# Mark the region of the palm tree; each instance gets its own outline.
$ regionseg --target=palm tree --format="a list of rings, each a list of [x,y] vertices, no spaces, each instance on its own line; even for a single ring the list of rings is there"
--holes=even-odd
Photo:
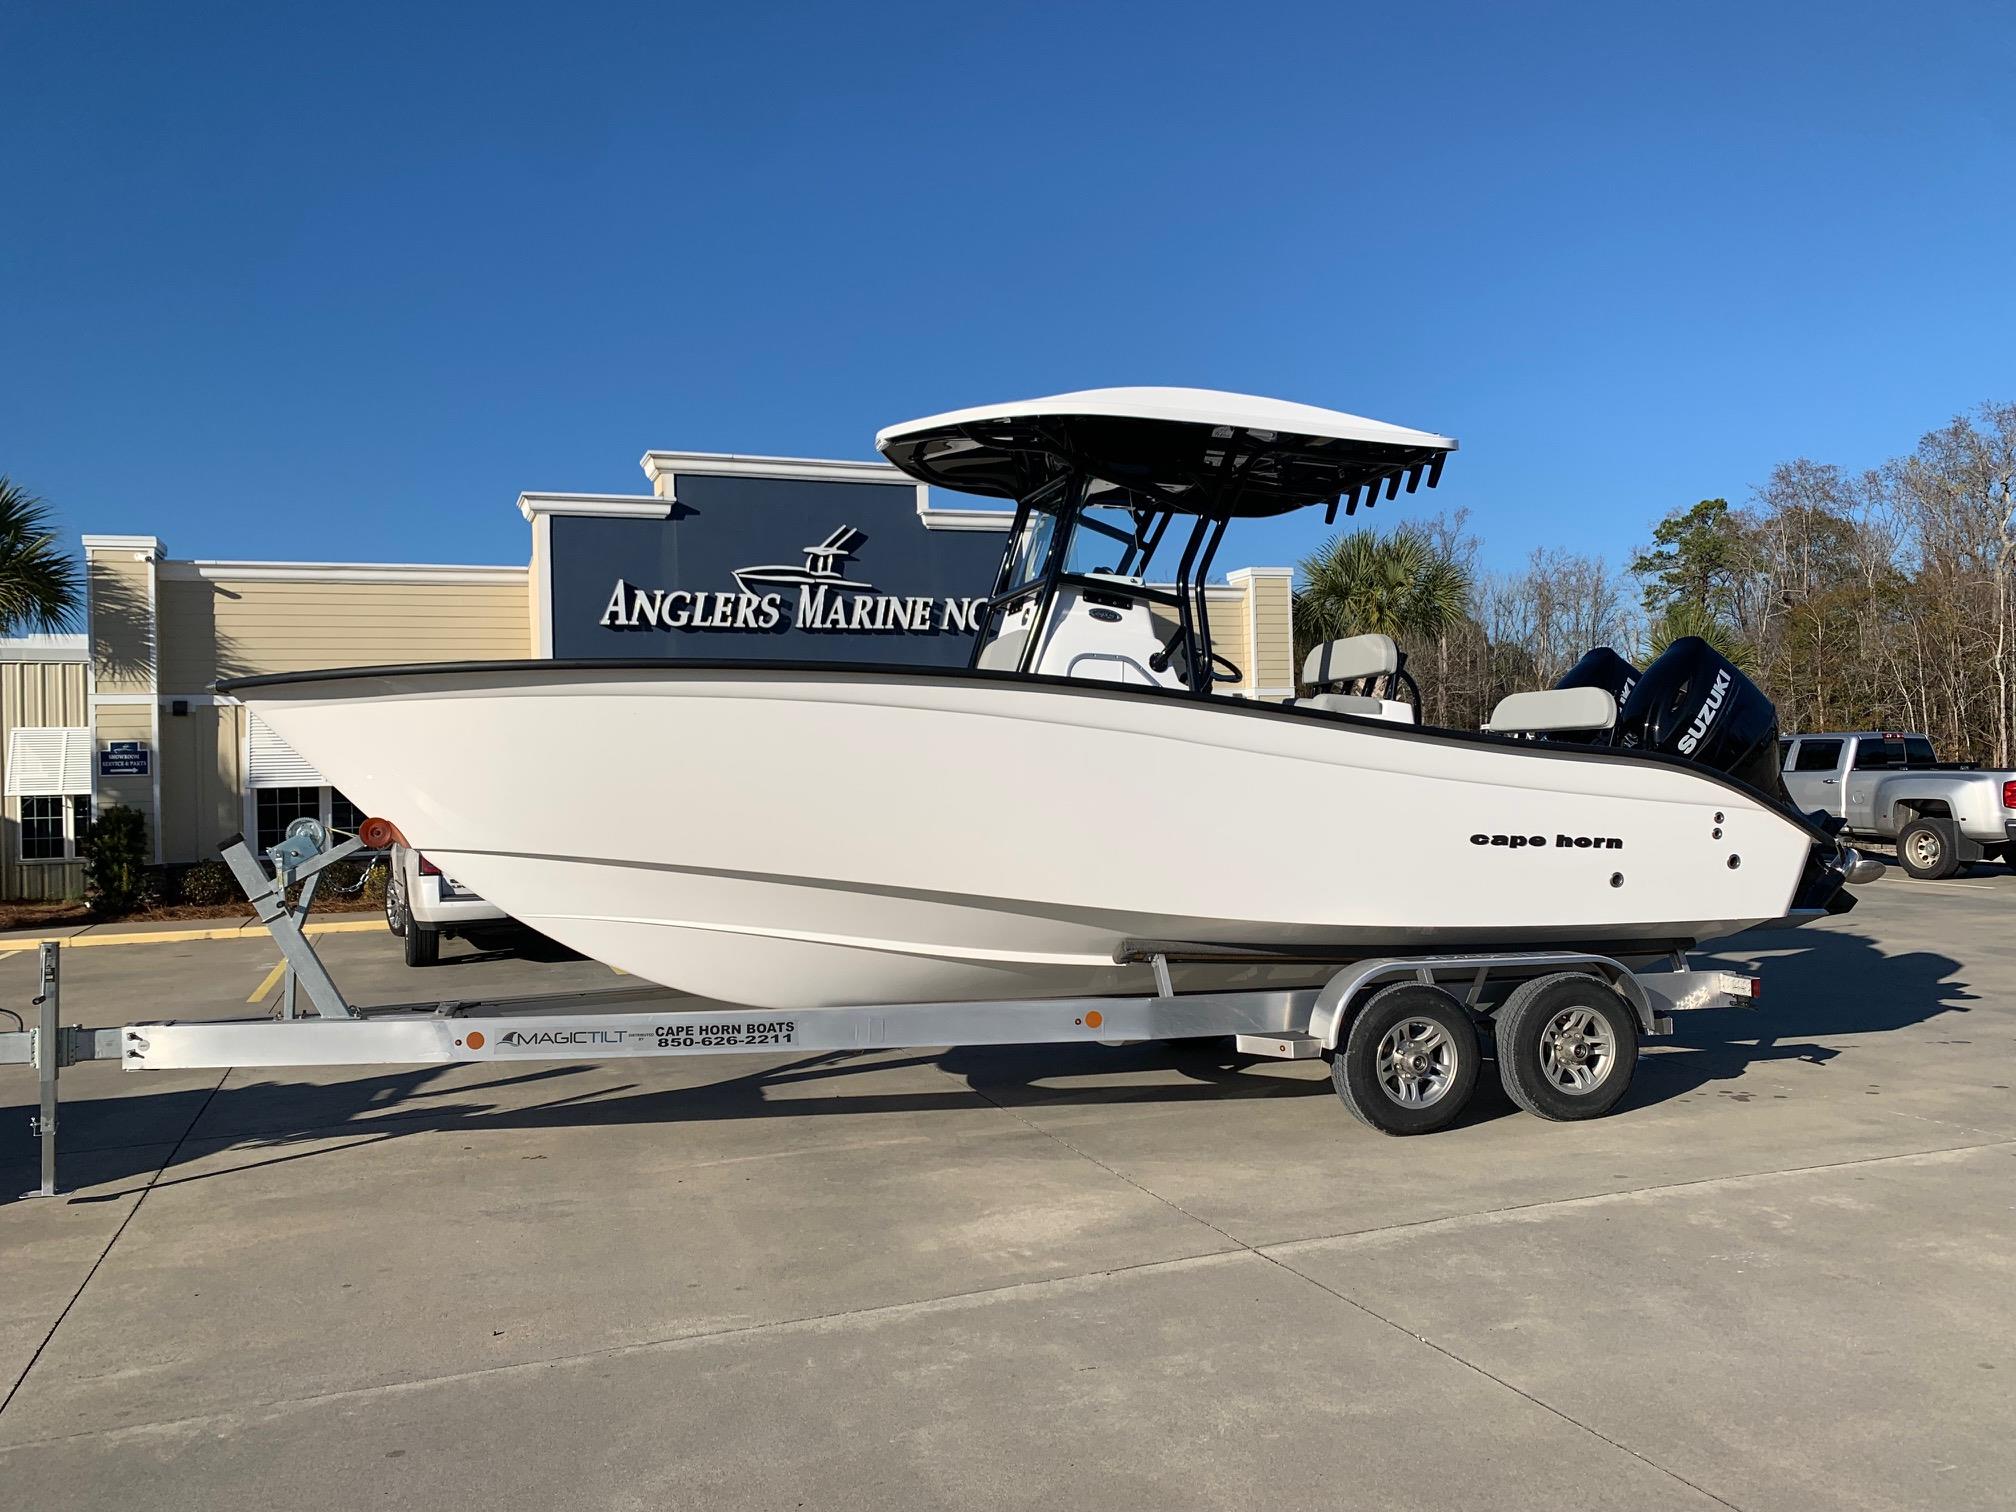
[[[1467,568],[1436,548],[1425,533],[1410,525],[1385,536],[1369,528],[1338,535],[1300,565],[1302,586],[1293,599],[1294,627],[1299,657],[1308,647],[1347,636],[1378,633],[1418,643],[1441,635],[1461,622],[1467,612],[1472,584]]]
[[[0,474],[0,634],[13,634],[26,629],[45,632],[65,631],[75,620],[81,603],[81,581],[76,563],[62,551],[48,505]]]
[[[1721,619],[1697,600],[1675,600],[1648,627],[1648,661],[1663,653],[1676,639],[1691,636],[1700,638],[1744,672],[1755,674],[1757,658],[1755,650],[1741,632]]]

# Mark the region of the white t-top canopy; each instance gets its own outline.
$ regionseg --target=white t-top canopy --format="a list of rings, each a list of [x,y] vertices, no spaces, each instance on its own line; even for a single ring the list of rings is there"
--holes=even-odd
[[[1163,504],[1214,515],[1264,515],[1375,490],[1384,481],[1395,492],[1404,475],[1411,492],[1425,471],[1432,486],[1455,439],[1350,414],[1274,399],[1202,389],[1133,387],[1090,390],[1011,403],[973,407],[889,427],[877,435],[877,447],[894,465],[927,482],[959,491],[1021,499],[1062,472],[1077,472],[1154,495]]]

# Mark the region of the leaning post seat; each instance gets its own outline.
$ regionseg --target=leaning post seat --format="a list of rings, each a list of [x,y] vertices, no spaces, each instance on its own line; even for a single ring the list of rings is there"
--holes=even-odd
[[[1405,660],[1395,641],[1384,634],[1367,634],[1323,643],[1311,649],[1302,667],[1302,681],[1320,690],[1309,696],[1291,701],[1296,707],[1411,724],[1418,718],[1416,712],[1404,704],[1361,693],[1328,691],[1341,685],[1348,686],[1398,674]]]
[[[1618,715],[1617,703],[1609,692],[1599,687],[1587,686],[1521,692],[1509,695],[1497,704],[1483,730],[1494,733],[1535,734],[1608,731],[1615,725]]]
[[[1394,639],[1382,634],[1368,634],[1331,641],[1312,648],[1303,662],[1303,681],[1320,689],[1365,678],[1392,674],[1400,668],[1400,651]]]
[[[1385,718],[1385,704],[1378,698],[1360,695],[1329,693],[1320,693],[1291,701],[1295,707],[1315,709],[1327,712],[1356,715],[1371,718]]]

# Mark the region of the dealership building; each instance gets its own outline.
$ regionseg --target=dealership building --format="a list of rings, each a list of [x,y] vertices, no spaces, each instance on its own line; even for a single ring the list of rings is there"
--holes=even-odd
[[[649,495],[521,494],[517,504],[529,530],[525,565],[490,566],[180,560],[154,535],[84,535],[87,628],[80,634],[0,637],[0,897],[44,900],[78,895],[84,880],[77,847],[96,810],[123,803],[144,814],[157,864],[200,861],[233,833],[256,837],[262,850],[303,814],[349,829],[361,818],[339,790],[216,684],[219,678],[329,667],[536,658],[762,659],[964,666],[984,598],[992,589],[1012,511],[949,501],[883,463],[652,452],[642,459]],[[1213,642],[1244,674],[1224,692],[1273,701],[1293,694],[1290,569],[1244,568],[1208,589]]]

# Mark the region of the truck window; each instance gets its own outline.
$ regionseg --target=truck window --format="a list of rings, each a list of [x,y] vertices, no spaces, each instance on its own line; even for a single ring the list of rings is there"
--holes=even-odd
[[[1903,742],[1906,762],[1912,765],[1935,765],[1937,760],[1928,738],[1917,736],[1907,736]]]
[[[1800,742],[1794,770],[1800,772],[1834,771],[1839,763],[1842,744],[1840,740],[1821,740],[1807,739]]]
[[[1888,739],[1866,738],[1859,741],[1853,765],[1858,770],[1889,768],[1901,765],[1903,761],[1903,747],[1900,741]]]

